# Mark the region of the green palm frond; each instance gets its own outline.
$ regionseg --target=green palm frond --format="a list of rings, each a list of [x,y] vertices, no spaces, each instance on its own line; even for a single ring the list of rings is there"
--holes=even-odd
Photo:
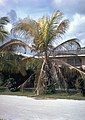
[[[47,17],[42,19],[41,20],[41,24],[43,19],[44,19],[44,21],[42,25],[41,32],[41,39],[39,43],[38,41],[39,49],[42,48],[42,49],[47,48],[48,45],[57,37],[59,37],[64,34],[66,30],[68,27],[68,20],[63,20],[62,22],[62,18],[63,14],[59,11],[55,12],[52,16],[52,17],[45,16]]]
[[[1,17],[0,20],[0,25],[6,25],[9,21],[8,17]]]
[[[8,37],[8,32],[0,29],[0,41],[4,42],[3,41]]]
[[[60,12],[58,11],[54,13],[50,19],[50,20],[48,28],[49,28],[48,32],[47,41],[47,45],[53,41],[55,39],[57,38],[55,37],[61,37],[61,35],[63,35],[68,27],[68,20],[63,20],[62,22],[62,18],[63,14]]]
[[[4,24],[5,26],[9,21],[10,20],[6,17],[1,17],[0,20],[0,41],[4,42],[3,41],[4,39],[8,37],[8,32],[6,31],[5,30]]]

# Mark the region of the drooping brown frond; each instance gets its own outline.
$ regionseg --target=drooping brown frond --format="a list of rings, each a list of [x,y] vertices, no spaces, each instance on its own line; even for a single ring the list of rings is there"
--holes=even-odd
[[[25,43],[20,40],[14,39],[6,43],[1,46],[0,47],[0,52],[3,51],[10,50],[13,45],[17,45],[30,48],[30,49],[34,49],[32,47]]]
[[[85,72],[84,72],[73,66],[61,60],[56,59],[57,62],[62,62],[60,63],[70,68],[71,69],[73,69],[77,71],[81,74],[81,76],[85,78]]]
[[[27,34],[32,35],[30,36],[35,37],[35,32],[37,32],[38,26],[37,22],[29,18],[26,18],[22,20],[17,23],[15,28],[13,29],[18,30],[23,30],[27,32]]]

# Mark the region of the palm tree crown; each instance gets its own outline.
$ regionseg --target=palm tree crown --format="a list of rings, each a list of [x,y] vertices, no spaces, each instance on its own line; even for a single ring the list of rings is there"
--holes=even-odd
[[[49,46],[52,42],[54,40],[58,37],[62,37],[60,36],[63,35],[65,32],[68,26],[68,20],[64,19],[66,20],[62,20],[63,14],[59,11],[55,12],[52,16],[53,17],[48,17],[48,16],[40,18],[38,21],[33,20],[29,18],[25,18],[24,20],[20,20],[17,24],[15,28],[16,31],[20,30],[24,31],[23,30],[25,31],[27,35],[29,35],[33,37],[33,44],[34,42],[33,46],[34,48],[35,46],[36,50],[40,51],[42,54],[42,52],[46,52],[47,53]]]

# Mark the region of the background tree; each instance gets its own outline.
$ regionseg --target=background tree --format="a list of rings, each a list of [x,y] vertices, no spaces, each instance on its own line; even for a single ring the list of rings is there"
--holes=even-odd
[[[9,77],[9,74],[16,73],[20,73],[24,76],[26,75],[26,71],[25,66],[22,62],[21,57],[17,55],[14,53],[16,49],[15,49],[17,45],[21,46],[26,47],[26,44],[23,42],[19,40],[16,41],[14,38],[14,40],[12,39],[11,41],[7,41],[6,43],[1,45],[0,48],[0,74],[1,72],[0,77],[3,72],[9,73],[8,74]],[[0,20],[0,41],[3,43],[4,40],[7,40],[9,35],[7,31],[6,32],[5,24],[6,26],[8,22],[9,24],[9,19],[6,17],[1,17]],[[2,79],[1,77],[0,81]],[[10,35],[11,37],[11,34]]]

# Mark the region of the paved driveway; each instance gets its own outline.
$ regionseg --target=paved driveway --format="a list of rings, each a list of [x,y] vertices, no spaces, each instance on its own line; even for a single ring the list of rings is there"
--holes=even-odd
[[[71,100],[62,100],[64,99],[60,100],[61,99],[53,100],[36,100],[32,98],[27,97],[15,96],[0,95],[0,120],[2,119],[5,120],[85,120],[85,101]]]

